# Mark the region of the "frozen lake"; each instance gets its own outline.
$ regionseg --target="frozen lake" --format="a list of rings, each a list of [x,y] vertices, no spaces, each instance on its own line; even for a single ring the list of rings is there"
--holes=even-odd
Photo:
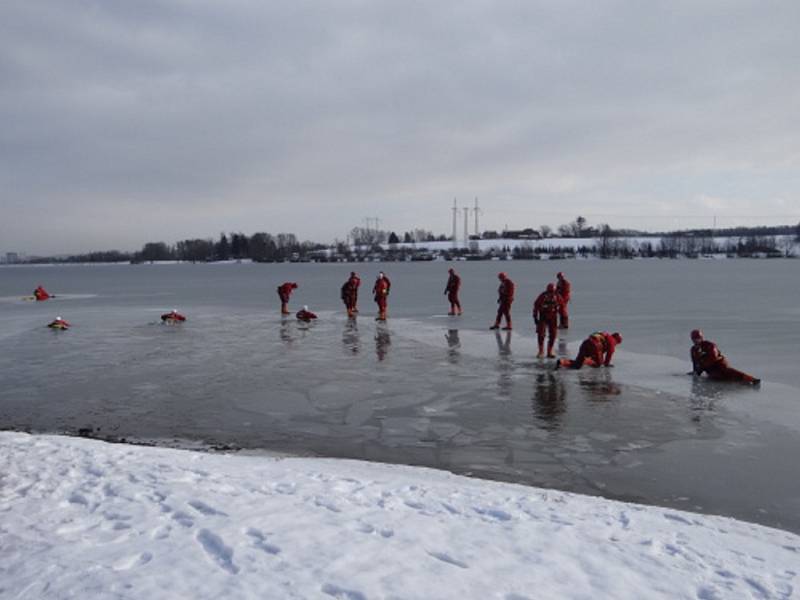
[[[224,445],[432,466],[461,473],[736,517],[800,532],[800,483],[794,461],[800,450],[800,373],[793,355],[800,332],[800,260],[566,261],[426,263],[58,266],[0,267],[0,428],[62,433],[91,427],[98,435],[162,443]],[[552,373],[552,362],[536,360],[531,315],[531,302],[560,269],[573,283],[571,328],[558,343],[558,354],[574,354],[581,339],[596,329],[618,330],[625,336],[612,369]],[[688,376],[689,331],[697,326],[718,343],[733,365],[762,378],[761,389],[697,382]],[[517,284],[514,332],[492,332],[498,272],[504,269]],[[291,307],[307,304],[322,318],[310,326],[279,318],[276,286],[286,280],[299,282]],[[358,323],[347,323],[339,297],[339,286],[353,268],[363,277]],[[380,268],[392,278],[388,324],[377,325],[369,289]],[[444,287],[450,265],[463,276],[463,317],[447,317]],[[158,315],[175,307],[190,319],[179,327],[161,326]],[[20,300],[40,283],[60,297],[41,303]],[[52,332],[43,326],[58,314],[74,324],[69,332]]]

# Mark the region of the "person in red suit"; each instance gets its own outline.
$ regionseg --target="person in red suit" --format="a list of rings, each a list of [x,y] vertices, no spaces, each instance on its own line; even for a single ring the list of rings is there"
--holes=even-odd
[[[353,318],[358,311],[357,307],[358,291],[361,281],[355,272],[351,272],[350,276],[342,286],[341,289],[341,298],[346,308],[348,317]]]
[[[448,315],[453,316],[463,314],[459,298],[459,292],[461,284],[461,280],[460,276],[456,274],[453,268],[448,269],[449,277],[444,292],[447,296],[450,304],[450,310]]]
[[[562,300],[561,308],[559,312],[560,318],[560,328],[567,329],[569,325],[568,303],[571,297],[571,284],[564,276],[562,272],[558,272],[557,275],[557,279],[556,290]]]
[[[34,290],[33,295],[36,301],[44,301],[50,298],[52,296],[40,285]]]
[[[563,302],[560,296],[556,291],[556,286],[551,283],[547,285],[546,291],[542,292],[536,299],[533,306],[533,317],[536,328],[538,345],[538,351],[537,358],[542,358],[544,355],[544,341],[547,333],[548,339],[547,358],[556,358],[553,349],[557,335],[559,313]]]
[[[512,330],[511,308],[514,298],[515,284],[503,271],[497,275],[500,282],[498,290],[498,309],[495,323],[489,329],[499,329],[503,316],[506,320],[506,327],[503,327],[504,330]]]
[[[168,313],[162,314],[161,317],[162,322],[166,323],[173,324],[186,321],[186,317],[174,309]]]
[[[391,286],[391,282],[381,270],[377,277],[373,289],[374,299],[378,306],[379,313],[375,320],[385,321],[387,317],[387,300]]]
[[[756,385],[760,384],[760,379],[729,366],[726,359],[721,353],[715,343],[705,339],[702,331],[695,329],[690,334],[693,344],[691,348],[691,358],[693,366],[693,374],[700,377],[705,371],[710,379],[721,381],[732,381]]]
[[[291,313],[288,308],[288,304],[292,291],[298,288],[298,284],[293,282],[286,282],[276,288],[281,302],[281,315],[287,315]]]
[[[296,313],[296,318],[301,321],[308,323],[318,318],[316,314],[308,310],[308,306],[304,305],[302,309]]]
[[[560,359],[556,364],[556,369],[561,367],[575,369],[580,369],[584,363],[593,367],[612,367],[611,360],[615,350],[616,346],[622,342],[622,337],[619,333],[595,332],[582,342],[577,356],[574,360],[564,359]]]
[[[71,325],[60,316],[58,316],[46,326],[52,329],[67,330]]]

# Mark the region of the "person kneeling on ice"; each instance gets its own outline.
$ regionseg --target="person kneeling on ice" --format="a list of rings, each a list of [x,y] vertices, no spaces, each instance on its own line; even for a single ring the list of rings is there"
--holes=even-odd
[[[60,316],[58,316],[51,323],[46,326],[52,329],[67,330],[71,325]]]
[[[308,306],[304,305],[303,308],[296,313],[296,318],[301,321],[309,323],[313,320],[318,318],[316,314],[308,310]]]
[[[298,289],[298,284],[294,282],[286,282],[277,287],[277,292],[281,302],[281,314],[286,315],[290,314],[288,307],[288,303],[293,290]]]
[[[40,284],[33,292],[32,294],[36,301],[44,301],[50,298],[51,296]]]
[[[185,321],[186,317],[176,311],[174,308],[171,312],[167,313],[161,315],[162,322],[172,324]]]
[[[695,329],[690,334],[693,344],[691,348],[691,358],[693,366],[692,374],[700,377],[704,371],[710,379],[720,381],[733,381],[756,385],[760,384],[760,379],[728,366],[727,360],[721,353],[715,343],[705,339],[702,331]]]
[[[584,363],[593,367],[612,367],[611,360],[615,350],[616,346],[622,342],[622,336],[617,332],[612,333],[604,332],[595,332],[582,342],[577,356],[574,360],[564,359],[560,359],[556,364],[556,369],[561,367],[573,369],[580,369]]]

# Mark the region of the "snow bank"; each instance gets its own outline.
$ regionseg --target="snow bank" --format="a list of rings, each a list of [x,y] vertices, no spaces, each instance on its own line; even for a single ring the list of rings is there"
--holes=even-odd
[[[377,598],[791,598],[800,564],[800,536],[736,521],[507,484],[481,481],[425,469],[337,460],[218,455],[178,450],[117,445],[91,440],[0,432],[0,597],[5,598],[345,598],[351,600]]]

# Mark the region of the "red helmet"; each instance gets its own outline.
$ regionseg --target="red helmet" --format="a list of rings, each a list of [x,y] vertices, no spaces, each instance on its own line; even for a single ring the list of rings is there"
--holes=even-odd
[[[622,337],[620,333],[616,332],[615,331],[612,335],[612,336],[618,344],[622,342]]]
[[[501,272],[498,274],[498,278],[502,280],[506,279],[507,277],[506,273],[505,272]]]
[[[555,286],[553,283],[549,283],[546,288],[546,291],[551,293],[555,291]]]
[[[694,329],[693,331],[692,329],[690,336],[692,340],[696,340],[697,339],[701,340],[705,338],[702,331],[698,329]]]
[[[557,274],[557,278],[560,279],[562,279],[564,277],[563,272],[558,272]]]

